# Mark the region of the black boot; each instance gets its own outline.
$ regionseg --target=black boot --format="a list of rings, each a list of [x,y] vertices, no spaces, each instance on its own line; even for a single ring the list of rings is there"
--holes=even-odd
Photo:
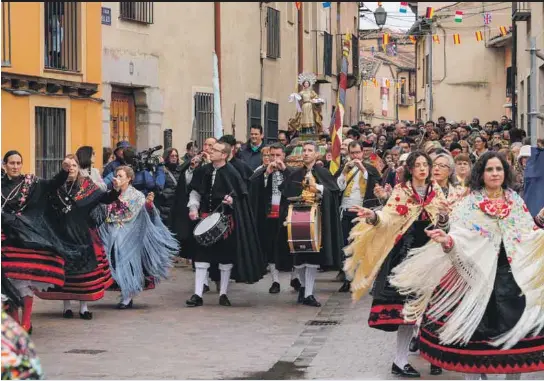
[[[303,299],[303,305],[305,305],[315,307],[321,307],[321,304],[317,301],[313,295],[311,295]]]
[[[441,375],[442,373],[442,368],[439,367],[435,365],[431,364],[430,369],[430,374],[435,376],[437,375]]]
[[[269,293],[274,294],[276,294],[280,292],[280,284],[277,282],[273,282],[269,290]]]
[[[338,291],[338,292],[345,293],[350,292],[350,281],[345,280],[343,284]]]
[[[402,369],[399,367],[394,363],[393,362],[391,373],[398,376],[409,378],[417,378],[421,377],[420,373],[416,370],[409,364],[406,364]]]
[[[195,307],[202,306],[203,304],[203,299],[199,296],[195,294],[191,296],[191,298],[186,301],[186,305],[189,307]]]
[[[301,284],[298,278],[291,279],[290,286],[294,288],[295,291],[299,291],[301,287]]]
[[[223,306],[231,306],[231,304],[226,294],[222,294],[221,296],[220,294],[219,304]]]

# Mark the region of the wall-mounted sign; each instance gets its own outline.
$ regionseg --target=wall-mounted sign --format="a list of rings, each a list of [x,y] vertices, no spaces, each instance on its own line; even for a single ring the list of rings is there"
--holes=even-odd
[[[111,8],[107,8],[103,7],[101,9],[101,23],[104,25],[111,25]]]

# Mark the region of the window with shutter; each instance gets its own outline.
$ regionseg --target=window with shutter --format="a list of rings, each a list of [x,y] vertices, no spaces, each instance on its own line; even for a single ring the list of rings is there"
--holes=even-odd
[[[265,105],[265,126],[264,131],[266,144],[274,143],[278,141],[278,131],[279,109],[279,105],[275,103],[267,102]]]
[[[249,98],[247,102],[247,133],[249,137],[251,126],[257,125],[261,125],[261,101],[256,99]]]

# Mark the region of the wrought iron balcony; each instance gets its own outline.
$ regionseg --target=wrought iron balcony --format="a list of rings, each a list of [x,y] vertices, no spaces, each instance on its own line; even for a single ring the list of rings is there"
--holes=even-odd
[[[512,20],[515,21],[527,21],[531,16],[530,2],[512,2]]]

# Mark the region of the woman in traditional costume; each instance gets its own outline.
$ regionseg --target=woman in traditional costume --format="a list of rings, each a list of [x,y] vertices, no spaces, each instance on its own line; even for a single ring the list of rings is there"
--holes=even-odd
[[[448,205],[440,186],[431,180],[432,161],[428,155],[418,150],[410,154],[407,160],[403,181],[395,187],[384,208],[377,212],[361,207],[356,207],[350,210],[357,212],[361,220],[352,230],[350,234],[351,244],[344,250],[348,256],[344,269],[351,282],[352,298],[358,301],[375,282],[372,291],[373,301],[368,323],[370,327],[389,332],[397,331],[397,351],[392,367],[392,374],[406,377],[419,377],[420,375],[408,362],[409,345],[413,334],[413,326],[415,322],[407,322],[403,319],[402,310],[408,296],[399,294],[395,288],[389,284],[388,277],[394,267],[403,262],[410,249],[420,247],[427,243],[429,239],[425,233],[425,229],[432,225],[446,227],[448,223]],[[441,370],[437,367],[431,367],[431,375],[441,374]]]
[[[94,167],[96,155],[94,149],[90,146],[81,146],[76,152],[76,156],[79,163],[79,167],[82,174],[88,176],[101,190],[106,191],[107,187],[98,169]]]
[[[5,276],[11,281],[23,300],[22,317],[21,324],[25,330],[30,331],[34,289],[46,289],[52,286],[63,286],[65,279],[65,272],[64,268],[65,260],[79,256],[79,249],[62,240],[49,224],[44,215],[48,196],[53,193],[63,185],[68,177],[69,163],[66,159],[62,164],[63,169],[51,180],[43,180],[31,174],[25,175],[21,174],[23,160],[21,154],[16,151],[8,151],[3,158],[3,164],[5,175],[2,179],[2,256],[2,270]],[[16,308],[12,313],[12,318],[19,322],[19,312]]]
[[[471,179],[471,192],[455,209],[452,215],[449,234],[439,229],[425,232],[434,241],[421,248],[411,251],[407,259],[394,270],[390,281],[404,295],[414,296],[404,307],[403,313],[406,321],[414,321],[423,316],[420,337],[420,354],[432,363],[445,369],[465,373],[465,379],[477,379],[491,373],[507,373],[507,379],[519,379],[521,373],[544,371],[544,230],[544,210],[533,220],[520,196],[510,188],[512,177],[511,169],[503,157],[495,152],[486,152],[476,162]]]
[[[38,298],[49,300],[64,300],[63,318],[72,318],[71,300],[80,300],[79,316],[85,320],[91,320],[93,316],[88,309],[88,302],[100,300],[104,297],[105,290],[113,284],[111,274],[102,243],[98,235],[97,227],[105,220],[105,210],[99,205],[111,203],[118,198],[119,192],[115,190],[104,193],[85,171],[81,171],[78,159],[75,155],[68,154],[65,159],[70,165],[68,178],[65,184],[50,195],[46,214],[49,223],[55,230],[64,239],[82,247],[81,254],[76,261],[65,261],[65,282],[63,286],[52,287],[45,291],[36,291]]]
[[[433,163],[432,178],[441,188],[447,200],[448,205],[451,211],[459,201],[467,194],[467,190],[462,187],[457,181],[455,173],[455,162],[453,157],[449,154],[445,153],[441,153],[434,158]]]
[[[147,197],[130,185],[134,178],[134,171],[129,166],[121,166],[115,169],[115,176],[118,182],[117,187],[120,192],[119,199],[108,206],[106,221],[100,226],[99,230],[111,268],[112,275],[121,293],[121,300],[116,308],[121,309],[133,308],[133,298],[145,289],[153,289],[160,278],[166,278],[173,259],[179,250],[179,244],[170,231],[163,223],[157,210],[153,204],[154,193],[150,192]]]

